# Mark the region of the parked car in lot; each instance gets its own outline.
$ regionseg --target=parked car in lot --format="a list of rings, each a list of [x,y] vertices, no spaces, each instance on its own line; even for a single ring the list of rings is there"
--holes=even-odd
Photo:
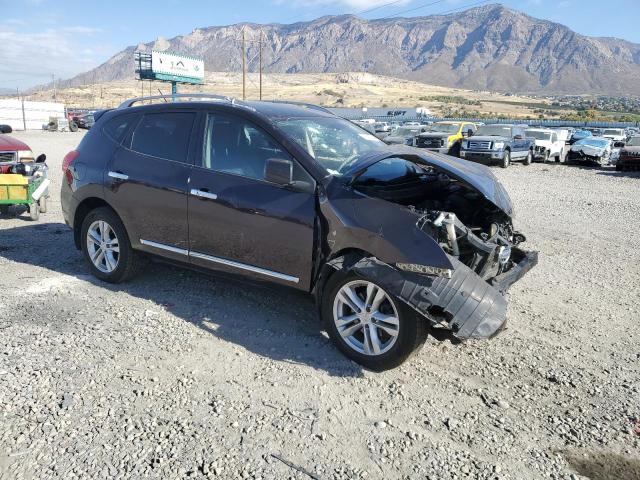
[[[477,129],[476,125],[470,122],[438,122],[426,127],[424,132],[419,134],[416,138],[415,146],[455,156],[459,156],[461,141],[465,138],[471,136]]]
[[[526,136],[534,139],[534,159],[545,162],[552,160],[559,162],[564,160],[565,148],[565,141],[560,139],[556,130],[538,128],[536,129],[531,128],[524,131]]]
[[[97,115],[94,127],[85,135],[79,146],[64,157],[61,203],[66,223],[73,228],[75,245],[81,249],[90,271],[99,279],[115,283],[129,279],[139,267],[143,254],[201,269],[240,273],[314,293],[327,331],[339,349],[350,358],[377,371],[399,365],[423,341],[430,328],[459,339],[491,337],[504,327],[507,303],[503,293],[537,263],[537,254],[519,249],[525,237],[512,226],[513,207],[505,189],[486,167],[404,146],[388,146],[349,121],[335,116],[320,107],[267,102],[242,102],[213,96],[182,95],[199,101],[147,104],[162,97],[126,101],[120,108]]]
[[[609,139],[602,137],[587,137],[574,143],[569,150],[566,160],[569,163],[578,163],[598,165],[602,166],[609,164],[613,154],[613,142]]]
[[[35,159],[34,154],[29,146],[23,142],[9,135],[2,135],[0,138],[0,173],[8,173],[11,166],[19,162],[26,162],[24,163],[34,162]]]
[[[627,141],[625,146],[620,151],[616,164],[616,170],[640,170],[640,136],[633,136]]]
[[[533,160],[534,139],[526,137],[524,128],[519,125],[502,124],[482,125],[471,138],[463,140],[461,145],[460,158],[489,165],[497,164],[504,168],[508,167],[512,161],[521,160],[525,165],[529,165]]]
[[[87,113],[89,114],[84,114],[77,117],[75,121],[78,128],[85,129],[89,129],[93,126],[94,122],[94,118],[93,113]]]
[[[373,125],[376,133],[381,133],[390,132],[391,128],[390,124],[387,122],[377,122]]]
[[[11,126],[6,124],[0,124],[0,134],[12,133],[12,131],[13,131]]]
[[[604,129],[602,135],[605,138],[612,140],[614,148],[620,148],[624,146],[627,139],[627,135],[625,129],[621,128],[611,128],[607,129]]]
[[[382,140],[387,144],[396,144],[411,146],[415,145],[415,139],[417,135],[424,131],[426,127],[420,126],[419,124],[417,125],[401,126],[392,131],[389,135],[384,137]]]
[[[571,145],[576,142],[583,139],[593,136],[592,132],[588,130],[578,130],[574,132],[570,138],[569,142]]]

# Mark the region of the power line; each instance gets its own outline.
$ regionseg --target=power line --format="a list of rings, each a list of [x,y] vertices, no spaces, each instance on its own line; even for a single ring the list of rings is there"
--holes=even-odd
[[[360,15],[384,8],[389,6],[403,2],[407,1],[405,0],[396,0],[379,6],[361,11],[354,13],[354,15]]]

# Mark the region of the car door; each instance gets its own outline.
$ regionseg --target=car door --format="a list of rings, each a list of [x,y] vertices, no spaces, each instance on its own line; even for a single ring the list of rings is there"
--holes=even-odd
[[[105,199],[117,212],[125,224],[132,247],[188,262],[188,220],[187,216],[188,182],[190,171],[190,144],[197,112],[185,110],[157,111],[143,114],[121,147],[115,153],[108,164],[105,174]]]
[[[519,127],[512,127],[512,157],[519,158],[527,157],[528,152],[528,142],[525,133],[523,129]]]
[[[205,115],[202,148],[192,169],[189,202],[189,238],[191,261],[196,265],[244,274],[306,289],[310,287],[314,249],[314,232],[316,213],[315,184],[312,178],[268,133],[241,115],[222,112],[210,112]],[[304,190],[276,185],[264,180],[265,163],[268,158],[274,158],[293,161],[294,178],[308,185]]]

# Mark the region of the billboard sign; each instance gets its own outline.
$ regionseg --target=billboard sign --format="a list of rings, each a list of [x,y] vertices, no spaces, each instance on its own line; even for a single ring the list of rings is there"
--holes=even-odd
[[[204,80],[204,61],[198,58],[167,52],[152,51],[151,56],[151,71],[156,80],[174,81],[184,83],[192,83],[201,84]]]

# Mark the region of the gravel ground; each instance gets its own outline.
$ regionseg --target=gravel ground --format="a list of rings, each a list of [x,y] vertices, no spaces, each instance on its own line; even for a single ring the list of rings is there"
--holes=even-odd
[[[339,479],[348,478],[515,479],[640,478],[640,435],[633,430],[640,417],[640,301],[640,215],[639,174],[541,164],[494,169],[512,195],[517,211],[516,226],[528,235],[527,248],[540,250],[540,264],[510,290],[509,328],[493,340],[458,344],[432,340],[403,367],[380,374],[364,371],[340,355],[320,329],[310,297],[285,289],[196,273],[153,263],[143,274],[125,285],[109,286],[90,277],[62,219],[58,195],[63,155],[80,141],[81,133],[26,132],[14,134],[48,156],[53,185],[49,211],[34,223],[25,214],[0,218],[0,475],[4,478],[188,478]]]

